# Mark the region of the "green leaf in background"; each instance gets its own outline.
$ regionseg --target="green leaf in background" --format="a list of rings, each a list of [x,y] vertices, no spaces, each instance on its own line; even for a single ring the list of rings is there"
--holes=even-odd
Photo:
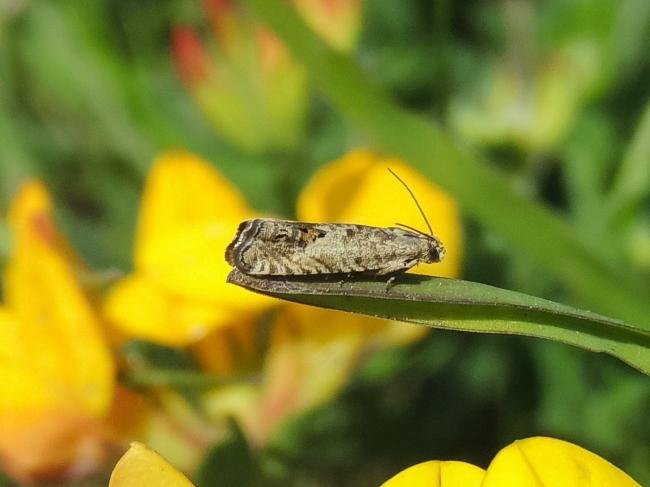
[[[636,132],[622,161],[615,178],[613,186],[609,195],[609,216],[618,224],[628,215],[633,207],[640,204],[642,200],[650,194],[650,103],[648,103],[644,110]]]
[[[142,340],[133,340],[126,343],[121,350],[121,354],[126,361],[128,368],[123,374],[122,380],[133,386],[148,387],[171,387],[186,398],[192,404],[197,405],[199,400],[199,393],[201,388],[218,386],[207,374],[201,373],[194,359],[188,352]]]
[[[253,277],[233,270],[228,278],[229,282],[257,292],[296,302],[440,328],[489,333],[515,334],[550,339],[580,347],[592,351],[608,353],[650,375],[650,332],[613,319],[539,298],[474,282],[408,274],[400,276],[388,290],[385,281],[369,280],[358,280],[338,283],[322,279],[286,280]]]
[[[197,487],[215,487],[228,486],[249,487],[260,485],[259,479],[260,475],[257,463],[243,433],[233,421],[231,428],[232,436],[215,446],[207,453],[199,470],[196,481]]]
[[[258,379],[252,376],[232,376],[224,377],[209,373],[202,372],[194,357],[186,351],[141,340],[133,340],[128,342],[122,347],[121,352],[127,363],[128,367],[123,373],[122,380],[129,385],[136,387],[150,388],[155,387],[171,387],[184,396],[196,405],[201,391],[236,383],[249,382]]]
[[[375,145],[387,154],[399,156],[450,192],[464,208],[483,224],[507,239],[536,260],[571,288],[576,296],[603,312],[637,323],[650,330],[650,289],[646,282],[624,267],[624,259],[613,262],[603,250],[601,242],[581,235],[565,221],[540,204],[519,194],[505,176],[481,161],[449,137],[433,122],[403,110],[368,80],[362,71],[347,57],[331,49],[310,30],[287,5],[279,1],[261,0],[247,0],[247,4],[283,39],[297,58],[307,67],[312,79],[328,97],[332,104],[358,128],[371,137]]]
[[[174,370],[193,370],[198,368],[194,357],[187,352],[176,348],[166,346],[143,340],[131,340],[122,347],[121,353],[133,369],[140,370],[147,368],[158,368]]]

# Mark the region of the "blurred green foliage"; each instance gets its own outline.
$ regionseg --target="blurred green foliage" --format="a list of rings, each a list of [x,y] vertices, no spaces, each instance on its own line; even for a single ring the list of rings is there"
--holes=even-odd
[[[650,286],[650,30],[650,3],[645,0],[548,0],[544,2],[480,2],[368,0],[365,5],[363,38],[354,58],[371,79],[407,108],[437,120],[444,131],[498,168],[517,191],[554,209],[622,273]],[[168,148],[187,148],[214,162],[246,195],[255,208],[290,216],[298,191],[315,168],[367,140],[316,92],[305,137],[291,152],[252,154],[230,144],[212,129],[176,76],[170,54],[169,28],[181,22],[201,22],[199,5],[179,0],[129,2],[124,0],[29,2],[18,0],[0,4],[0,201],[3,211],[21,181],[30,176],[42,178],[55,193],[60,224],[92,268],[128,270],[140,189],[149,164],[157,153]],[[340,398],[291,422],[264,452],[263,467],[275,481],[301,485],[375,485],[400,468],[429,458],[455,458],[485,466],[497,450],[516,438],[545,434],[573,441],[607,458],[643,483],[650,484],[650,384],[647,378],[612,358],[527,338],[478,336],[435,331],[426,341],[411,347],[383,352],[367,363]],[[581,303],[554,274],[474,217],[467,220],[465,277],[553,299]],[[512,108],[526,111],[514,96],[522,93],[539,97],[548,117],[538,124],[509,123]],[[5,254],[11,242],[0,222],[0,252]],[[549,90],[537,95],[526,92],[547,78]],[[462,100],[465,119],[454,113]],[[510,80],[500,92],[498,79]],[[210,485],[209,476],[203,475],[201,485]],[[569,96],[561,88],[571,84]]]

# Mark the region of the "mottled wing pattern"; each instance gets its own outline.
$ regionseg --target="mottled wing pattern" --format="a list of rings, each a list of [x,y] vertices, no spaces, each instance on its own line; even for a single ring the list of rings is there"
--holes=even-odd
[[[405,252],[402,245],[397,244],[396,239],[404,238],[402,234],[409,234],[399,229],[389,229],[349,224],[318,224],[279,220],[256,219],[246,221],[241,224],[235,239],[227,249],[226,258],[229,263],[245,273],[255,275],[295,275],[372,272],[381,273],[388,268],[391,272],[408,269],[417,262],[413,258],[413,247],[403,256],[398,254]]]

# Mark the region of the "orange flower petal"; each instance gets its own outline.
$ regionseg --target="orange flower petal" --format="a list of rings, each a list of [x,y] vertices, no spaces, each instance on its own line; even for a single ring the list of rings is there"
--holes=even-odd
[[[190,88],[204,81],[209,77],[212,67],[205,48],[195,29],[187,26],[177,26],[172,31],[172,41],[171,39],[172,54],[176,69],[183,82]]]
[[[71,403],[67,409],[36,410],[32,409],[15,410],[8,414],[4,412],[0,418],[0,450],[3,466],[10,475],[21,482],[30,483],[48,480],[80,477],[98,470],[105,459],[107,451],[100,424],[86,415]]]
[[[534,437],[523,440],[516,441],[499,452],[487,469],[483,487],[506,487],[511,486],[524,487],[528,486],[563,487],[579,486],[604,487],[612,486],[623,487],[641,487],[632,478],[616,467],[597,455],[576,445],[558,439],[542,437]]]
[[[454,461],[429,461],[415,465],[404,470],[385,482],[381,487],[481,487],[485,471],[478,467],[467,463]]]
[[[130,448],[117,463],[112,473],[109,483],[109,487],[141,487],[145,486],[168,487],[193,487],[192,483],[182,474],[156,453],[139,443],[132,443]]]
[[[460,274],[462,251],[462,233],[459,209],[454,200],[432,183],[399,160],[382,158],[369,151],[354,151],[319,170],[301,193],[297,208],[298,218],[305,221],[349,223],[355,223],[385,227],[393,226],[398,222],[426,231],[426,226],[415,204],[399,183],[386,169],[390,167],[407,183],[426,212],[435,233],[442,241],[447,251],[442,263],[417,265],[415,272],[457,278]]]

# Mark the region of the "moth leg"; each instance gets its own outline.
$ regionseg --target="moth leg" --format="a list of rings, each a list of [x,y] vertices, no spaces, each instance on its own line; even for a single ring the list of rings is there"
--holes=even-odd
[[[353,279],[353,273],[349,272],[350,273],[346,273],[344,278],[338,281],[339,287],[343,287],[344,283]]]
[[[385,291],[387,292],[395,285],[396,275],[392,275],[386,282],[386,286]]]

